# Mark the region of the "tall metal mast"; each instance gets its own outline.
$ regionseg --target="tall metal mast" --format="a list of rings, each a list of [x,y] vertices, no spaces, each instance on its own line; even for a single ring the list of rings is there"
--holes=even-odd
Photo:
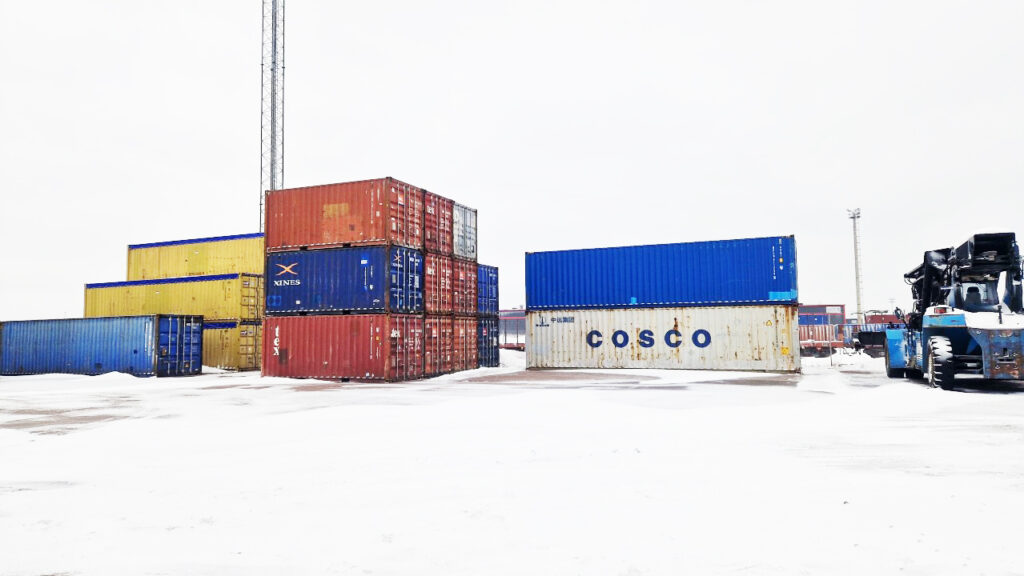
[[[862,289],[859,234],[858,227],[858,222],[861,216],[860,208],[851,210],[847,210],[849,217],[853,222],[854,244],[856,295],[856,301],[857,305],[856,314],[858,324],[864,324],[864,318],[862,306]]]
[[[283,188],[284,148],[284,29],[285,0],[263,0],[262,47],[262,104],[261,127],[261,168],[262,176],[260,196],[260,231],[264,230],[264,196],[266,191]]]

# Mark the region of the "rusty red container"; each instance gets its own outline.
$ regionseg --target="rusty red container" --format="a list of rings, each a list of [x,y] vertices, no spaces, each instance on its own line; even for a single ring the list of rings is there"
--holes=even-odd
[[[429,253],[425,255],[423,272],[424,282],[424,306],[427,314],[453,314],[453,259],[448,256]]]
[[[417,379],[423,376],[424,319],[420,315],[370,314],[366,315],[318,316],[289,316],[269,317],[265,320],[263,332],[263,355],[262,375],[267,376],[370,381],[377,380],[396,381]]]
[[[389,244],[423,249],[423,190],[392,178],[361,181],[268,191],[266,195],[265,224],[265,243],[268,252],[379,244]]]
[[[423,238],[425,251],[451,256],[453,252],[453,211],[454,201],[433,193],[424,191],[424,221]]]
[[[478,288],[478,266],[476,262],[454,259],[453,264],[453,305],[455,314],[468,315],[473,315],[477,314],[478,302],[477,294]]]
[[[454,318],[453,341],[454,354],[453,371],[469,370],[478,368],[478,347],[477,318],[457,316]]]
[[[434,376],[453,372],[454,339],[453,320],[452,316],[442,316],[426,315],[424,322],[424,376]]]

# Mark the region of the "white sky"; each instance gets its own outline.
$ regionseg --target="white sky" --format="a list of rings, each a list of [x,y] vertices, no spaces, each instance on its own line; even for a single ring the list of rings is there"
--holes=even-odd
[[[287,2],[285,182],[290,187],[392,175],[479,209],[481,262],[501,267],[502,307],[522,305],[524,251],[792,234],[797,238],[801,300],[805,303],[844,303],[854,309],[852,232],[845,208],[862,208],[864,309],[907,305],[910,296],[901,275],[918,263],[923,250],[959,244],[977,230],[1018,230],[1018,191],[1024,178],[1024,35],[1024,4],[1017,2],[491,2]],[[83,283],[124,279],[126,244],[249,232],[258,230],[261,6],[257,0],[153,2],[4,2],[0,38],[5,63],[0,82],[0,243],[0,319],[81,316]]]

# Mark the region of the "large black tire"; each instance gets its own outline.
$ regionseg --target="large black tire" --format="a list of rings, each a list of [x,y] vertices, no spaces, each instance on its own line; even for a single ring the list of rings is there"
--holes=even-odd
[[[946,390],[954,389],[955,369],[953,361],[952,347],[949,338],[941,336],[934,336],[929,339],[928,374],[928,380],[930,384]]]
[[[892,368],[890,365],[890,358],[887,340],[883,341],[886,372],[886,373],[889,378],[903,378],[906,373],[906,369],[896,368]]]

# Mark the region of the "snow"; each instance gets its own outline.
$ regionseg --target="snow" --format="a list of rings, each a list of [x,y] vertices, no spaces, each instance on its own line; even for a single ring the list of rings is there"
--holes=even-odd
[[[217,372],[191,378],[141,379],[116,374],[90,378],[61,375],[0,378],[0,574],[210,574],[468,574],[1021,574],[1019,518],[1024,517],[1024,385],[988,385],[975,381],[959,392],[944,392],[915,381],[886,379],[881,361],[858,354],[805,360],[803,375],[633,370],[523,371],[523,353],[502,351],[503,366],[410,383],[354,385]]]

